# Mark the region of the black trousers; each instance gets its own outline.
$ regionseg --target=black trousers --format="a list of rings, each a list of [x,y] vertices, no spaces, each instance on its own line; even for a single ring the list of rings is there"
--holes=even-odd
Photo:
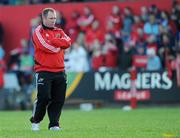
[[[49,119],[49,128],[53,126],[59,126],[59,121],[61,113],[62,108],[65,100],[66,87],[67,85],[66,80],[66,76],[65,72],[59,72],[55,73],[51,72],[38,72],[37,74],[36,72],[36,77],[37,95],[37,99],[34,104],[33,115],[31,119],[31,122],[38,123],[43,120],[47,110],[48,115]]]

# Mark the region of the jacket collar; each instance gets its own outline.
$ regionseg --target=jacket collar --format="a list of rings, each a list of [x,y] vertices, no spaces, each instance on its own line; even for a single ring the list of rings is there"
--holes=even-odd
[[[53,30],[55,28],[53,27],[49,27],[45,26],[42,22],[42,25],[43,29],[48,29]]]

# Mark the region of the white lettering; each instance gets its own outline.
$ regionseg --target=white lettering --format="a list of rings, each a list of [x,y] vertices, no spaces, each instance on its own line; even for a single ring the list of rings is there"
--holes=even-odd
[[[141,77],[142,75],[139,73],[138,72],[137,78],[135,82],[136,82],[136,88],[140,89],[141,87],[142,80]]]
[[[167,71],[166,73],[165,71],[162,75],[162,81],[165,83],[162,84],[162,88],[165,89],[170,89],[172,86],[172,81],[169,79]]]
[[[108,72],[104,74],[104,78],[102,77],[100,73],[95,73],[95,89],[96,91],[101,90],[110,90],[110,79],[111,77],[109,72]]]
[[[121,78],[121,82],[122,88],[127,89],[131,88],[130,87],[131,82],[130,79],[130,74],[128,73],[126,73],[122,75]]]
[[[143,73],[142,76],[142,88],[147,89],[151,88],[150,87],[150,73]]]
[[[111,89],[121,89],[121,83],[120,79],[119,74],[115,73],[117,74],[114,74],[113,79],[112,77]]]
[[[160,84],[161,77],[159,73],[152,73],[151,76],[151,87],[152,89],[157,88],[159,88],[160,90],[161,86],[161,82]]]
[[[131,87],[131,82],[130,75],[129,73],[125,73],[120,76],[120,74],[116,73],[112,74],[109,72],[105,72],[107,73],[102,74],[96,71],[94,80],[95,82],[95,90],[97,91],[104,90],[106,91],[118,89],[130,89]],[[151,73],[149,72],[144,72],[142,73],[138,73],[136,82],[136,88],[141,89],[171,89],[172,85],[172,81],[168,78],[168,76],[167,72],[161,73],[163,74],[156,72]]]

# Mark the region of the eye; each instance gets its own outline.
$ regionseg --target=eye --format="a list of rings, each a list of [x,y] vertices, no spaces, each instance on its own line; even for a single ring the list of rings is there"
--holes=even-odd
[[[52,20],[57,18],[54,17],[50,17],[52,18],[48,18]]]

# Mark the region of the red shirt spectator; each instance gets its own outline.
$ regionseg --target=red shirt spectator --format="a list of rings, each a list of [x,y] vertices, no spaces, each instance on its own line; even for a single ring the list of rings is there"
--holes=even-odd
[[[86,32],[89,27],[90,27],[94,20],[94,16],[90,8],[86,6],[84,9],[84,15],[79,18],[78,20],[78,24],[80,28],[80,29],[82,32]]]
[[[95,20],[92,25],[91,29],[88,29],[86,34],[85,37],[85,41],[87,48],[87,49],[91,51],[92,49],[92,45],[95,39],[98,39],[101,44],[103,43],[104,39],[104,35],[102,31],[100,30],[99,25],[99,21],[97,20]]]
[[[68,27],[69,26],[67,30],[68,30],[68,33],[72,41],[72,43],[76,41],[78,35],[80,30],[78,24],[78,20],[80,16],[79,12],[78,11],[74,11],[71,16],[70,22],[67,23],[69,23]]]
[[[129,44],[135,46],[139,45],[139,43],[145,43],[146,40],[148,36],[144,33],[142,28],[137,28],[137,30],[132,32],[131,31],[131,35],[130,39]]]
[[[144,25],[145,24],[141,21],[139,16],[134,16],[134,22],[135,22],[132,26],[132,32],[137,32],[138,29],[141,28],[143,29]]]
[[[122,21],[120,13],[120,10],[118,6],[113,6],[111,15],[109,15],[108,20],[109,21],[113,23],[114,25],[114,29],[116,30],[120,30],[122,27]]]
[[[149,49],[153,48],[155,51],[157,55],[158,47],[156,41],[156,39],[154,35],[150,35],[147,39],[148,44],[147,45],[147,49]]]
[[[112,13],[108,16],[106,26],[106,30],[109,34],[110,33],[114,34],[116,38],[120,38],[120,31],[122,27],[122,19],[120,14],[120,10],[118,6],[113,6],[112,11]]]
[[[93,43],[93,45],[92,58],[91,62],[93,70],[98,71],[100,67],[104,66],[104,56],[102,51],[102,47],[99,41],[96,39]]]
[[[105,57],[105,66],[110,68],[114,68],[117,67],[118,50],[116,46],[115,40],[114,40],[110,34],[107,34],[105,37],[106,41],[105,39],[105,44],[103,46],[103,53]]]

